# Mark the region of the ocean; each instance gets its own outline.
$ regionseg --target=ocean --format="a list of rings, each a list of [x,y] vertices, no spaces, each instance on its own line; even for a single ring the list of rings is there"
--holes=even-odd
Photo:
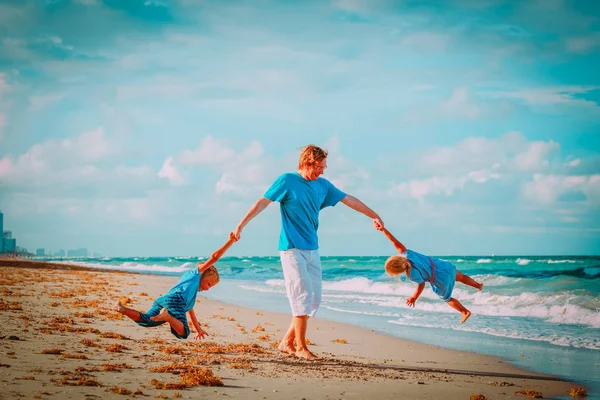
[[[322,257],[323,277],[323,300],[317,317],[359,326],[398,337],[443,347],[503,357],[515,365],[537,372],[557,375],[586,385],[593,390],[589,398],[600,398],[600,256],[518,256],[473,257],[454,256],[442,258],[455,264],[460,271],[485,284],[481,292],[457,282],[452,295],[472,311],[472,317],[464,324],[460,324],[460,315],[437,297],[427,284],[414,309],[405,306],[405,299],[414,292],[416,285],[409,281],[389,277],[383,272],[384,257]],[[222,278],[221,283],[202,295],[217,300],[266,311],[289,312],[279,257],[223,257],[217,265]],[[178,276],[195,266],[203,257],[177,257],[149,258],[136,257],[132,258],[114,258],[44,259],[79,264],[101,269],[114,269],[151,274]]]

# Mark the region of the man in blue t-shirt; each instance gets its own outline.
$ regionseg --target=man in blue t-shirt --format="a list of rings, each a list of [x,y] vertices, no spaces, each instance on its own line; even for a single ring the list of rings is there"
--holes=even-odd
[[[279,202],[282,224],[278,249],[279,248],[287,295],[293,316],[290,326],[278,347],[280,351],[310,360],[319,358],[308,349],[306,343],[307,320],[310,316],[314,316],[321,302],[322,278],[317,231],[319,226],[319,211],[325,207],[334,206],[340,201],[349,207],[370,217],[376,225],[383,227],[383,223],[377,213],[356,198],[341,191],[326,179],[320,177],[327,167],[327,151],[313,145],[303,147],[300,155],[297,173],[285,173],[278,177],[262,198],[252,206],[233,232],[234,238],[239,239],[242,230],[246,224],[260,213],[273,201]]]

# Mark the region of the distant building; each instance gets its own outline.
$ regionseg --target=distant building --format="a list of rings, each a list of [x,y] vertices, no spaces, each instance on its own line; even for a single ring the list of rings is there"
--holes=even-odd
[[[16,251],[16,238],[4,238],[3,241],[3,251],[6,253],[15,253]]]
[[[3,232],[3,214],[4,213],[0,212],[0,232]],[[0,253],[4,252],[3,237],[1,237],[0,240]]]
[[[88,257],[88,250],[85,248],[78,248],[80,249],[68,250],[67,253],[67,257]]]
[[[59,250],[53,254],[55,255],[53,256],[58,257],[65,257],[65,250]]]
[[[7,239],[11,239],[12,237],[12,231],[6,230],[7,231],[3,231],[3,238]]]
[[[37,250],[36,248],[36,252],[35,255],[38,256],[42,257],[45,256],[45,249],[43,248],[38,248]]]

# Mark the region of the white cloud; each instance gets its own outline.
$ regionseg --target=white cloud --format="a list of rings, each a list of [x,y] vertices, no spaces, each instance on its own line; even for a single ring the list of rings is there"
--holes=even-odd
[[[544,107],[560,105],[568,105],[596,109],[599,107],[596,102],[574,97],[578,94],[584,94],[600,88],[597,86],[557,86],[555,87],[550,87],[510,91],[486,92],[490,97],[503,98],[509,98],[521,100],[532,106],[537,106]]]
[[[539,141],[530,142],[519,132],[512,131],[494,139],[475,137],[466,138],[452,147],[430,149],[423,154],[409,154],[405,157],[408,168],[413,165],[417,166],[414,170],[405,172],[406,177],[414,177],[395,185],[390,193],[401,196],[407,196],[422,201],[429,195],[441,195],[450,196],[470,183],[479,185],[498,180],[521,182],[525,179],[530,179],[533,173],[539,176],[553,168],[563,170],[569,166],[569,162],[562,162],[558,157],[561,145],[552,141],[545,142]],[[527,188],[528,197],[536,197],[535,192],[544,193],[544,198],[557,198],[545,192],[555,192],[552,179],[543,180],[538,177],[535,184]],[[563,181],[573,186],[577,186],[577,181],[572,178]],[[418,175],[423,176],[423,179],[414,179]]]
[[[476,183],[484,183],[489,181],[493,179],[499,179],[503,176],[501,174],[493,172],[494,171],[484,170],[478,170],[476,171],[472,171],[467,174],[468,180],[471,180]]]
[[[2,140],[4,133],[4,128],[6,127],[7,121],[5,111],[4,98],[4,94],[10,90],[10,85],[6,81],[6,74],[0,72],[0,141]]]
[[[203,139],[198,148],[193,150],[184,150],[179,159],[184,164],[221,164],[233,160],[235,156],[235,151],[227,146],[221,141],[215,139],[210,135]]]
[[[452,175],[465,175],[473,171],[494,169],[498,170],[507,163],[507,159],[513,154],[517,153],[527,145],[526,137],[521,133],[516,131],[511,131],[497,138],[468,137],[451,147],[443,147],[427,149],[423,154],[408,155],[410,164],[417,163],[424,175],[439,175],[440,173]]]
[[[177,169],[173,164],[173,157],[168,157],[163,164],[162,168],[159,170],[158,175],[161,178],[165,178],[169,180],[172,184],[177,186],[181,185],[185,182],[179,173]]]
[[[479,170],[481,171],[472,171],[465,175],[455,176],[433,177],[428,179],[416,180],[411,180],[396,185],[391,189],[391,193],[403,197],[410,197],[423,202],[426,196],[442,194],[446,196],[450,196],[456,191],[463,188],[469,182],[480,184],[487,182],[492,179],[501,179],[500,174]]]
[[[565,46],[567,50],[572,53],[581,54],[588,54],[594,51],[598,48],[600,48],[600,33],[590,35],[566,38],[565,41]]]
[[[370,179],[369,173],[363,168],[355,164],[349,160],[343,157],[341,149],[341,140],[336,132],[323,146],[328,152],[328,167],[325,173],[325,178],[331,181],[334,185],[342,190],[347,191],[358,189],[364,186],[364,183]]]
[[[514,160],[514,164],[518,170],[525,171],[539,171],[549,166],[550,162],[549,158],[560,150],[560,145],[552,141],[546,142],[538,141],[527,144],[527,150],[515,155]]]
[[[4,132],[4,129],[6,125],[6,118],[4,114],[0,112],[0,140],[2,140]]]
[[[233,192],[243,195],[250,194],[254,194],[256,189],[263,186],[265,182],[264,177],[264,168],[259,162],[254,164],[250,164],[237,170],[224,172],[219,180],[216,184],[216,193],[222,193]]]
[[[435,178],[423,180],[409,180],[411,181],[401,183],[392,188],[391,192],[404,197],[405,196],[411,197],[421,201],[428,195],[434,193],[439,193],[444,192],[448,195],[452,193],[456,188],[463,186],[465,180],[459,179],[441,179],[433,177]]]
[[[533,203],[550,205],[556,203],[561,196],[569,193],[580,192],[586,195],[586,202],[591,204],[600,205],[600,174],[588,176],[549,175],[535,174],[532,181],[524,184],[522,190],[524,198]]]
[[[103,128],[100,127],[92,131],[82,133],[76,140],[74,144],[74,151],[78,154],[85,160],[98,160],[103,158],[113,151],[110,147],[111,145],[106,139]]]
[[[0,178],[12,183],[45,184],[55,181],[65,181],[79,177],[83,175],[88,176],[97,170],[92,164],[101,161],[111,154],[118,152],[117,146],[105,136],[103,128],[100,127],[94,130],[83,133],[72,139],[50,139],[34,145],[14,161],[11,157],[7,156],[0,160]]]
[[[258,191],[264,189],[267,166],[270,161],[264,158],[264,150],[260,142],[252,141],[239,152],[228,146],[227,141],[216,139],[209,135],[201,141],[199,147],[195,149],[182,151],[178,161],[187,166],[198,165],[208,165],[219,172],[221,176],[215,186],[216,193],[222,194],[227,193],[234,193],[242,195],[253,195]]]
[[[476,104],[474,102],[467,87],[461,87],[459,88],[455,88],[451,97],[451,98],[442,104],[441,109],[450,116],[460,115],[468,119],[476,119],[480,114],[480,107]]]
[[[374,1],[372,0],[337,0],[333,3],[336,8],[345,11],[359,13],[364,13],[370,11],[373,5]]]

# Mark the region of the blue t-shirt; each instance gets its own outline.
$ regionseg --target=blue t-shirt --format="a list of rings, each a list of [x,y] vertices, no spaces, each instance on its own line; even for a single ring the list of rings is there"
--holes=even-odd
[[[186,312],[191,310],[194,306],[196,301],[197,294],[200,286],[200,281],[201,275],[196,267],[191,270],[184,273],[181,278],[179,282],[163,296],[168,296],[173,294],[178,293],[183,297],[185,303],[184,308]]]
[[[282,221],[282,226],[278,248],[280,251],[292,249],[315,250],[319,248],[317,233],[319,225],[319,213],[321,209],[330,206],[334,206],[347,195],[338,189],[329,181],[320,177],[315,180],[306,180],[298,173],[285,173],[277,178],[270,188],[266,192],[264,197],[270,200],[279,202]]]
[[[450,301],[455,284],[456,278],[456,268],[451,262],[436,258],[431,258],[417,252],[408,249],[404,254],[409,261],[411,265],[410,271],[407,275],[408,279],[418,284],[425,282],[430,282],[432,289],[443,301]],[[433,273],[434,277],[433,282],[431,282],[432,270],[431,260],[435,264],[435,269]]]

